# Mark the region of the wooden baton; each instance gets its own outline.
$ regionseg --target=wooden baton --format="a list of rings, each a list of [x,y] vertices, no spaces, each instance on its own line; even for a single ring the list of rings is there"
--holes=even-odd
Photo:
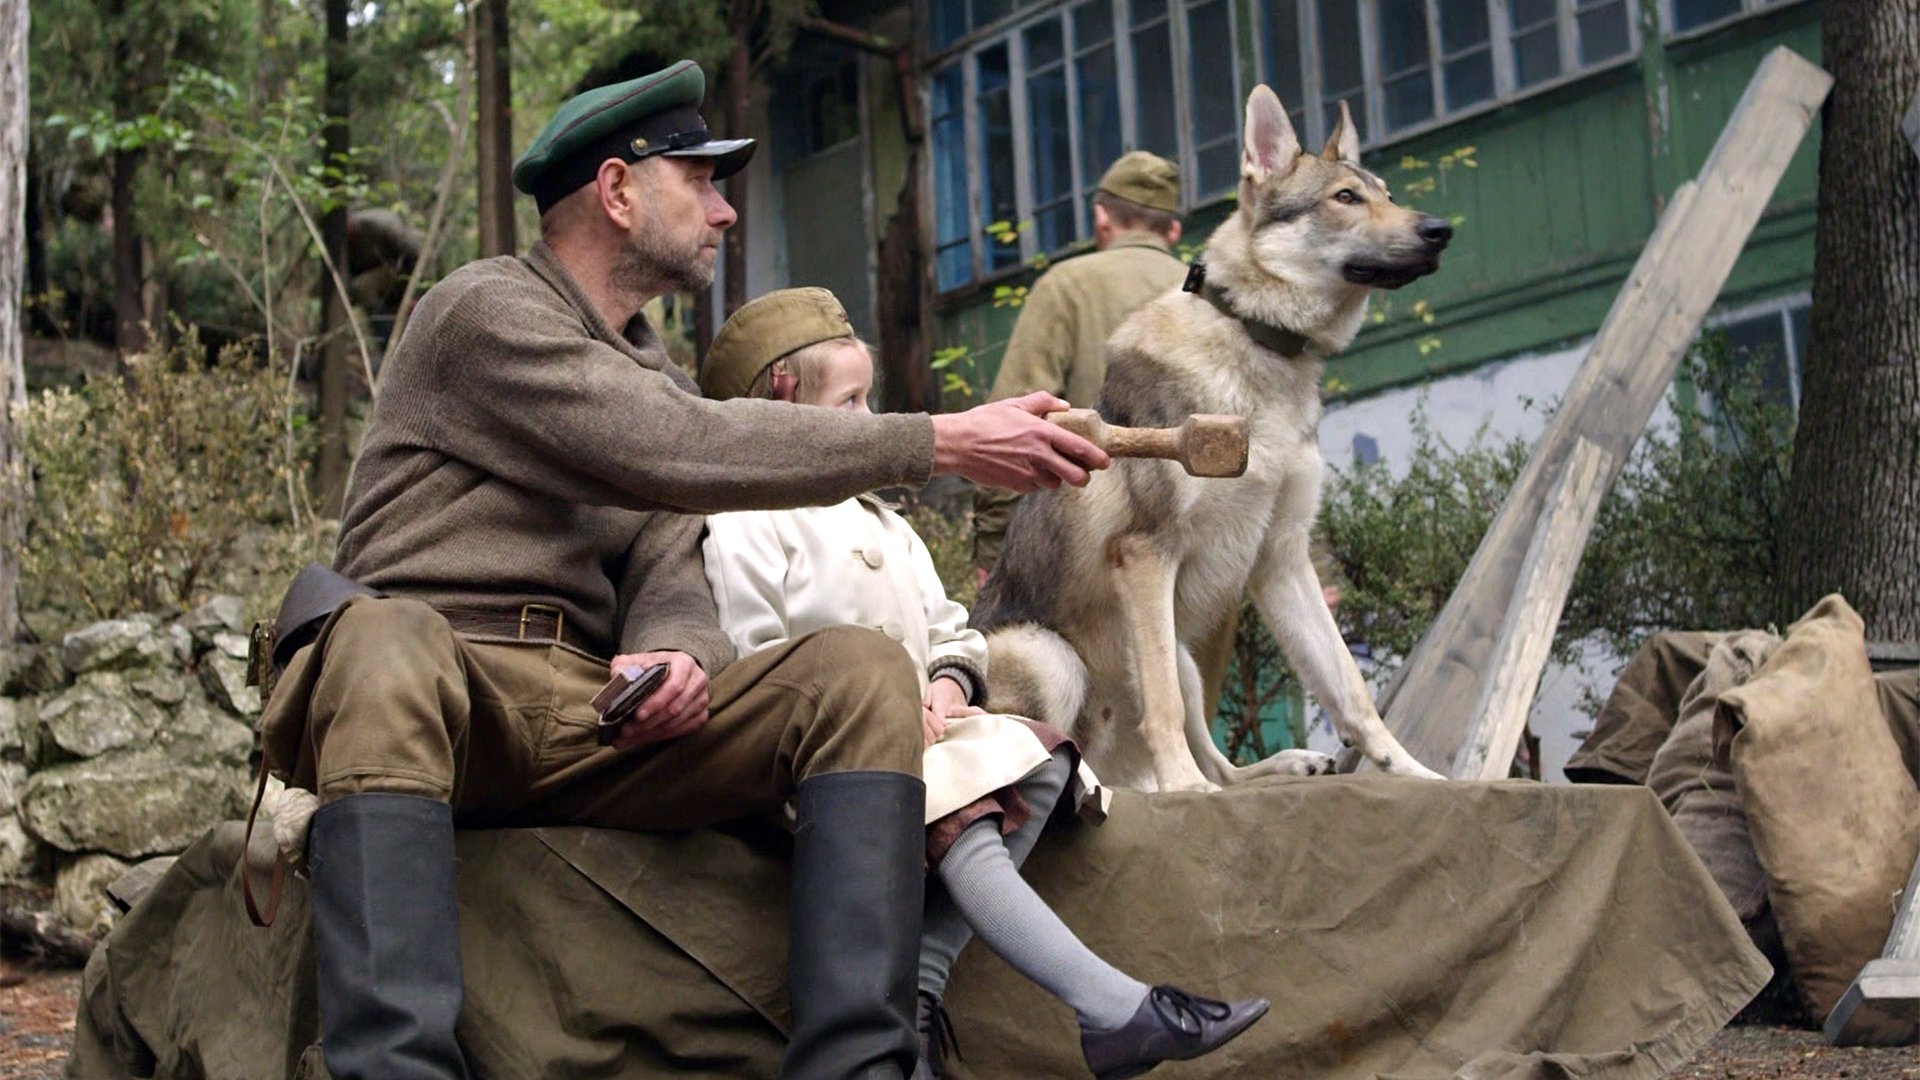
[[[1114,457],[1159,458],[1178,462],[1188,474],[1199,477],[1237,477],[1243,475],[1248,465],[1249,434],[1247,421],[1243,417],[1214,414],[1195,414],[1178,426],[1167,428],[1138,428],[1109,425],[1092,409],[1070,409],[1049,414],[1048,420],[1094,443]]]

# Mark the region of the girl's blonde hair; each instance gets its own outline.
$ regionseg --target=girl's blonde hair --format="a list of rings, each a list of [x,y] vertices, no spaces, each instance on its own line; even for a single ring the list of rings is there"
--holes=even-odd
[[[796,378],[795,400],[803,402],[816,394],[824,377],[827,358],[836,350],[849,344],[858,346],[872,365],[874,358],[872,346],[855,336],[849,335],[818,342],[798,349],[779,358],[761,370],[750,386],[747,397],[773,399],[772,378],[777,369]]]

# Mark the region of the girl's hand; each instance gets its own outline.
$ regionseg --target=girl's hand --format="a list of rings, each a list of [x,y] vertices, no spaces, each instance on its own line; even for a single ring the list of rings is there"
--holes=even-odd
[[[964,690],[956,680],[937,676],[930,683],[923,697],[923,726],[926,745],[930,746],[942,736],[949,721],[959,717],[982,714],[983,710],[967,704]]]

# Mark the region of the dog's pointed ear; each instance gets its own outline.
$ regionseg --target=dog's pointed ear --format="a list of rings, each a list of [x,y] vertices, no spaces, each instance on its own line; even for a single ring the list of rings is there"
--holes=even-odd
[[[1357,128],[1353,121],[1346,101],[1342,99],[1338,102],[1339,119],[1320,156],[1327,161],[1343,161],[1357,165],[1360,161],[1360,140]]]
[[[1291,174],[1301,150],[1299,140],[1285,110],[1276,95],[1262,83],[1253,89],[1247,103],[1243,141],[1242,179],[1255,185]]]

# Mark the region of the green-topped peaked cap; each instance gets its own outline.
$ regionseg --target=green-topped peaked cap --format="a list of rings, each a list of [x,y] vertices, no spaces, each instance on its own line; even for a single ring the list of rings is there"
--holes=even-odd
[[[655,155],[713,158],[715,180],[731,175],[746,165],[755,147],[752,139],[713,139],[699,111],[705,88],[704,74],[696,63],[686,59],[652,74],[583,92],[563,104],[512,167],[514,187],[534,196],[541,212],[594,179],[602,163],[612,157],[631,163]]]

